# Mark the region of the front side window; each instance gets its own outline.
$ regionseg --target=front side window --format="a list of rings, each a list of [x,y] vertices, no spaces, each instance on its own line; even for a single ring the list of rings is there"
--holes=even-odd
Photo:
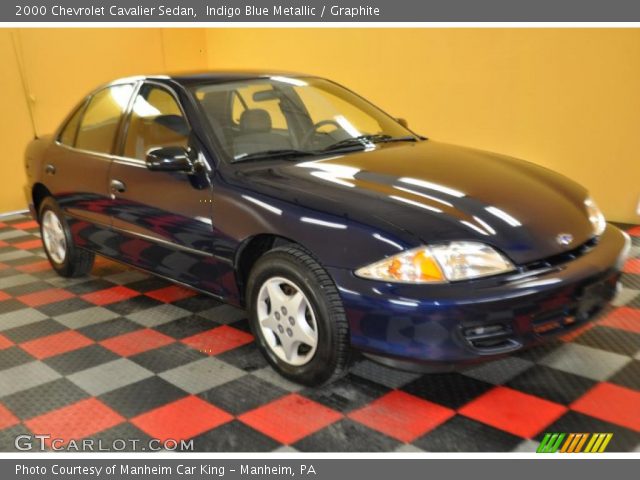
[[[374,144],[394,141],[418,141],[418,137],[373,105],[342,87],[321,78],[307,78],[271,77],[250,80],[196,85],[191,89],[225,153],[234,161],[281,153],[311,155],[340,149],[344,150],[364,148],[372,148]]]
[[[128,127],[123,156],[144,160],[148,151],[155,148],[171,146],[179,146],[186,147],[188,143],[189,127],[174,97],[166,89],[150,84],[144,84],[137,96],[133,105]]]
[[[133,92],[133,85],[127,84],[109,87],[102,90],[93,95],[87,107],[80,123],[76,138],[75,147],[79,149],[108,154],[112,152],[113,146],[122,115],[126,109]]]

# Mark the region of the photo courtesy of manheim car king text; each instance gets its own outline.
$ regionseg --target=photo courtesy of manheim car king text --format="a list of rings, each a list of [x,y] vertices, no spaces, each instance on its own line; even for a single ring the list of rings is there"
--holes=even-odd
[[[640,6],[628,0],[545,0],[371,1],[119,0],[18,0],[0,5],[0,142],[3,147],[0,175],[0,478],[114,480],[152,476],[157,479],[362,478],[366,480],[477,476],[482,471],[507,479],[636,477],[640,453]]]

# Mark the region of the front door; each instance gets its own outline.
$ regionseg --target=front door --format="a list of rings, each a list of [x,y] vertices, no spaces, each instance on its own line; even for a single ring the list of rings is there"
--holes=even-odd
[[[121,155],[115,156],[109,174],[109,184],[113,201],[113,214],[112,227],[118,238],[117,245],[118,255],[121,260],[170,278],[216,294],[220,293],[218,278],[218,262],[212,255],[212,235],[211,204],[212,194],[210,182],[203,182],[188,172],[174,172],[152,171],[146,168],[145,157],[149,149],[171,146],[189,147],[190,128],[181,108],[172,92],[161,85],[152,83],[143,83],[132,105],[125,129]]]

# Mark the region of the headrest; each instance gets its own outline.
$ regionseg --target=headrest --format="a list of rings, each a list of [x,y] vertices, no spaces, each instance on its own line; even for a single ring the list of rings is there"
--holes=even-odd
[[[240,119],[240,130],[244,133],[266,133],[271,131],[272,125],[271,118],[268,112],[263,109],[247,109],[242,112]]]

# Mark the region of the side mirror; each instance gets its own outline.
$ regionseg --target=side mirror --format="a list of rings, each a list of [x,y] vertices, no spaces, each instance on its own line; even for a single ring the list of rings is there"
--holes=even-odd
[[[187,172],[191,171],[193,167],[185,148],[177,146],[169,146],[167,147],[160,147],[149,150],[146,156],[146,165],[149,170],[156,171],[183,171]]]
[[[396,118],[396,120],[399,124],[405,128],[409,128],[407,120],[403,118]]]

